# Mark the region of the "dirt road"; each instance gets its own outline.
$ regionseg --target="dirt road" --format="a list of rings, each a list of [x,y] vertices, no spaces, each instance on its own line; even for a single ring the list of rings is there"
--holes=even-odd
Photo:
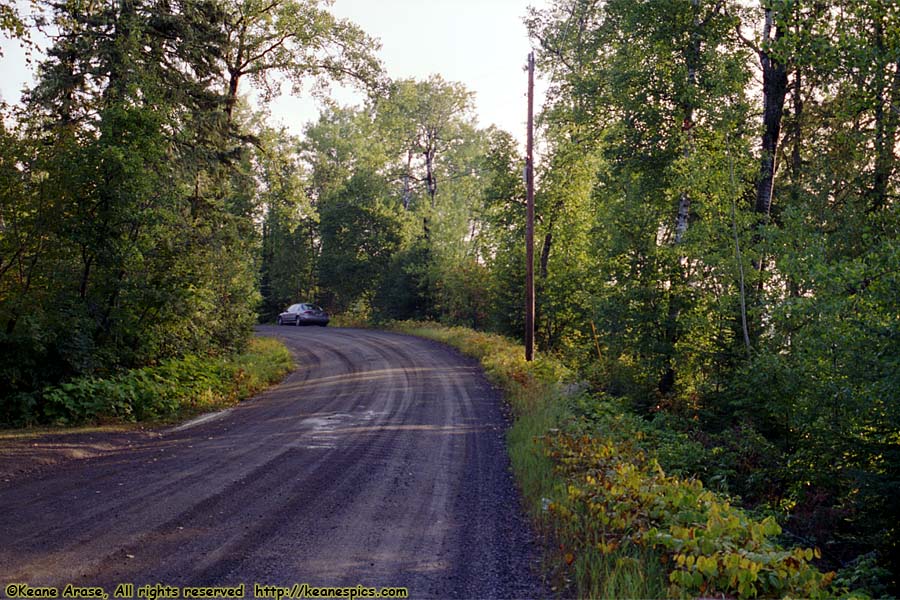
[[[411,597],[516,598],[544,596],[533,570],[537,552],[519,506],[504,447],[505,422],[498,397],[474,363],[439,343],[383,332],[326,328],[264,327],[260,334],[279,336],[295,353],[299,368],[279,386],[215,418],[150,437],[96,457],[65,462],[0,483],[0,596],[8,582],[25,582],[32,585],[102,585],[110,591],[119,583],[160,583],[180,586],[248,584],[251,598],[253,583],[408,587]]]

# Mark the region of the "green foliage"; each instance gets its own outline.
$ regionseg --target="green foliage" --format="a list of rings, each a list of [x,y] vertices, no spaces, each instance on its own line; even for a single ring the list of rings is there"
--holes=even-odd
[[[489,328],[510,337],[521,337],[524,330],[523,300],[525,296],[524,282],[525,278],[524,221],[523,216],[525,212],[524,202],[525,192],[521,174],[524,160],[518,152],[514,139],[507,133],[496,129],[488,132],[487,149],[482,158],[485,181],[482,205],[477,213],[482,229],[479,239],[483,254],[490,257],[490,272],[489,289],[490,299]]]
[[[898,455],[897,309],[898,235],[896,149],[900,133],[897,55],[900,14],[883,2],[851,3],[837,7],[802,1],[764,3],[758,8],[735,2],[638,3],[575,1],[532,10],[526,23],[539,48],[538,67],[551,82],[542,120],[549,149],[538,191],[540,227],[548,227],[561,206],[580,216],[560,229],[569,239],[551,248],[549,276],[538,288],[539,312],[551,318],[538,338],[549,348],[563,353],[593,384],[642,416],[633,426],[645,436],[642,446],[670,470],[741,497],[741,502],[778,517],[788,535],[824,549],[819,564],[836,571],[860,555],[873,556],[891,573],[879,583],[861,576],[872,589],[897,590]],[[759,156],[762,133],[753,126],[755,112],[763,114],[779,166],[774,178],[771,211],[756,212],[767,156]],[[783,66],[787,87],[780,101],[769,77],[762,89],[751,80]],[[496,278],[508,271],[507,257],[498,251],[492,270]],[[761,32],[762,39],[746,40],[749,31]]]
[[[590,552],[611,553],[621,546],[645,547],[662,553],[661,561],[669,567],[670,594],[679,597],[722,593],[739,598],[795,595],[806,597],[824,596],[832,575],[824,576],[808,564],[819,551],[798,549],[784,550],[773,541],[782,531],[771,516],[757,522],[704,487],[699,481],[666,476],[655,460],[650,460],[632,443],[607,437],[594,430],[591,436],[563,433],[546,437],[547,451],[567,483],[565,499],[548,507],[559,519],[557,534],[576,552],[586,548]],[[609,425],[627,426],[627,420],[606,420]],[[615,437],[628,437],[620,432]]]
[[[355,24],[345,19],[339,19],[327,10],[327,2],[295,0],[241,0],[223,5],[225,33],[234,43],[225,48],[224,55],[230,89],[229,111],[234,107],[240,80],[246,77],[269,99],[278,93],[283,79],[291,82],[293,92],[299,93],[306,84],[321,92],[333,81],[358,84],[373,91],[383,85],[381,65],[372,52],[380,48],[379,42],[368,35]]]
[[[14,38],[27,39],[27,32],[25,24],[18,12],[15,3],[4,2],[0,2],[0,32]],[[0,51],[0,57],[2,57],[2,51]]]
[[[234,128],[222,119],[223,98],[210,88],[218,72],[217,56],[226,41],[217,28],[218,11],[210,3],[190,2],[183,6],[145,2],[108,5],[54,5],[53,14],[58,31],[35,87],[26,94],[27,112],[19,113],[3,163],[11,185],[4,188],[2,205],[4,230],[0,235],[0,318],[4,328],[1,368],[4,372],[0,398],[9,399],[76,378],[105,379],[110,373],[178,356],[241,349],[250,334],[256,295],[251,252],[254,243],[253,212],[246,197],[248,175],[234,147]]]
[[[257,160],[263,185],[258,192],[265,207],[260,262],[260,292],[262,300],[259,310],[261,320],[272,322],[289,305],[298,300],[311,301],[318,296],[315,272],[320,243],[318,239],[318,215],[304,190],[304,172],[298,163],[295,148],[297,140],[281,131],[266,131],[261,141],[262,151],[258,152]]]
[[[309,202],[298,202],[304,217],[295,230],[287,217],[293,210],[269,210],[261,274],[266,298],[262,311],[269,319],[279,308],[302,295],[315,296],[337,316],[350,311],[378,320],[439,317],[453,322],[478,323],[486,321],[489,305],[489,275],[482,258],[488,250],[477,235],[467,236],[481,207],[480,202],[485,180],[481,171],[486,136],[473,126],[471,94],[461,85],[435,76],[423,81],[405,80],[393,82],[382,97],[375,98],[363,109],[328,108],[309,128],[296,156],[309,170],[306,187]],[[297,270],[305,273],[298,283]]]
[[[347,187],[320,207],[320,229],[322,248],[319,266],[319,283],[327,290],[326,303],[339,311],[345,309],[377,287],[401,241],[401,225],[396,211],[379,201],[380,192],[378,182],[362,174],[357,174],[348,182]]]
[[[480,356],[494,380],[508,388],[520,423],[511,434],[514,462],[538,515],[543,497],[563,501],[551,460],[531,443],[572,411],[591,421],[617,423],[596,438],[641,451],[683,482],[695,477],[708,489],[740,496],[740,502],[777,518],[787,535],[827,550],[818,563],[841,572],[839,592],[897,590],[900,397],[897,303],[900,265],[896,144],[900,138],[900,14],[890,2],[677,2],[560,0],[530,12],[525,24],[535,42],[539,70],[550,83],[540,122],[535,262],[539,351],[559,356],[596,390],[617,398],[613,408],[556,397],[557,362],[523,363],[507,341],[424,327]],[[328,13],[326,3],[294,1],[137,0],[125,3],[56,3],[47,12],[56,34],[23,111],[5,112],[0,135],[0,420],[81,419],[97,412],[122,419],[168,414],[181,404],[155,392],[153,376],[133,383],[122,376],[243,349],[255,318],[271,319],[293,301],[321,301],[344,324],[412,318],[483,328],[518,338],[523,334],[524,226],[523,158],[512,135],[475,126],[472,93],[440,77],[386,82],[372,51],[378,45],[357,27]],[[693,578],[701,572],[706,594],[802,593],[804,582],[767,584],[769,562],[732,583],[733,558],[723,549],[677,567],[676,581],[664,582],[648,567],[632,578],[629,566],[666,549],[636,542],[607,556],[595,548],[574,554],[565,569],[588,595],[622,595],[633,582],[646,594],[701,592]],[[252,83],[267,101],[285,77],[296,91],[308,83],[321,92],[329,79],[360,83],[371,95],[363,108],[328,107],[300,140],[270,129],[241,105],[240,84]],[[28,31],[15,6],[0,1],[0,31],[22,39]],[[770,158],[777,159],[770,211],[756,210]],[[761,67],[787,76],[782,96],[759,84]]]
[[[257,277],[270,315],[298,294],[314,295],[319,227],[297,169],[296,141],[268,129],[240,103],[240,80],[246,76],[270,95],[276,91],[275,71],[288,75],[297,90],[311,79],[319,89],[330,79],[359,81],[376,88],[381,68],[371,51],[376,44],[354,24],[334,17],[317,2],[292,1],[220,3],[208,0],[139,0],[121,3],[48,3],[42,21],[55,33],[22,108],[5,115],[0,130],[0,419],[9,422],[46,419],[76,421],[98,413],[117,418],[143,418],[170,414],[181,403],[156,393],[154,377],[170,377],[182,388],[181,377],[164,369],[180,364],[205,374],[207,358],[195,365],[192,357],[224,356],[246,348],[260,299]],[[16,9],[0,3],[0,31],[22,38],[27,33]],[[148,364],[154,375],[132,380],[117,373],[139,373]]]
[[[126,421],[147,421],[174,420],[225,407],[251,396],[280,379],[294,366],[289,350],[273,339],[252,339],[246,352],[219,358],[190,355],[183,358],[163,361],[158,365],[131,370],[108,378],[84,377],[46,388],[32,397],[32,404],[13,420],[4,420],[5,425],[37,424],[72,425],[111,420]]]
[[[434,301],[432,300],[431,281],[429,276],[430,252],[428,245],[422,239],[408,248],[399,250],[392,258],[376,290],[373,303],[378,321],[389,320],[426,319],[433,316]]]
[[[446,323],[462,325],[473,328],[483,327],[488,321],[490,293],[489,288],[489,269],[472,258],[468,258],[447,266],[447,270],[438,280],[435,286],[438,297],[436,307]]]
[[[858,598],[890,598],[890,592],[885,583],[890,577],[890,572],[880,566],[876,553],[869,553],[858,557],[849,564],[837,572],[832,587],[836,595]],[[860,593],[860,590],[865,590],[865,593]]]

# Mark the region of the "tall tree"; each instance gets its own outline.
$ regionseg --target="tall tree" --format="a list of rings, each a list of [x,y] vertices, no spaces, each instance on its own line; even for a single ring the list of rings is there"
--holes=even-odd
[[[554,83],[546,118],[571,137],[570,145],[601,149],[608,165],[593,193],[607,204],[599,206],[602,216],[595,231],[600,247],[620,255],[604,259],[599,266],[620,289],[606,297],[613,303],[626,302],[634,318],[632,347],[640,347],[658,373],[656,389],[664,394],[674,391],[677,364],[687,359],[681,350],[686,335],[683,316],[694,310],[694,278],[708,266],[697,251],[703,240],[688,235],[689,226],[702,215],[714,212],[720,202],[722,183],[711,186],[702,178],[709,162],[722,155],[722,138],[734,131],[747,109],[744,94],[746,54],[736,43],[731,32],[736,22],[721,3],[697,1],[671,4],[579,1],[555,3],[549,10],[532,12],[531,33],[543,44],[539,59]],[[635,298],[620,295],[632,284]],[[623,315],[610,307],[610,315],[621,322]],[[609,247],[604,240],[606,228],[612,228]],[[630,276],[618,270],[629,263],[632,271]],[[620,324],[610,324],[610,332],[618,331]],[[630,215],[624,224],[618,220],[622,214]]]
[[[452,149],[465,141],[467,135],[472,129],[472,95],[461,84],[446,82],[438,75],[423,81],[403,80],[392,83],[390,94],[382,100],[377,109],[380,125],[396,145],[394,152],[402,158],[401,175],[404,187],[404,205],[409,207],[413,193],[412,186],[417,184],[424,185],[431,208],[435,208],[439,179],[443,176],[453,175],[441,161]]]
[[[353,23],[336,17],[326,10],[330,2],[319,0],[242,0],[226,6],[225,24],[227,39],[225,61],[228,78],[226,112],[230,120],[237,100],[241,80],[248,76],[267,99],[280,91],[280,76],[287,77],[296,93],[310,80],[321,89],[333,81],[352,81],[374,90],[381,86],[381,66],[373,53],[380,45]]]
[[[785,37],[789,15],[787,4],[778,0],[764,1],[764,22],[760,43],[756,49],[762,70],[763,88],[763,129],[759,173],[757,184],[755,211],[765,217],[770,216],[775,177],[776,151],[779,143],[785,100],[788,91],[787,60],[783,55],[782,44]]]
[[[214,3],[200,1],[168,2],[124,0],[100,5],[75,3],[54,5],[55,34],[35,87],[26,94],[27,111],[19,119],[20,134],[27,139],[18,162],[28,176],[13,203],[16,215],[34,215],[16,224],[35,229],[16,238],[27,243],[17,261],[28,268],[5,272],[2,288],[12,285],[19,294],[0,298],[8,344],[31,340],[22,362],[52,365],[35,373],[30,387],[69,376],[142,364],[165,356],[237,347],[246,339],[252,319],[253,279],[243,245],[249,216],[212,190],[208,174],[216,169],[231,131],[223,116],[224,97],[216,91],[223,39],[219,26],[221,16]],[[222,307],[202,321],[196,317],[218,304]],[[227,276],[214,271],[223,262],[232,266]],[[227,302],[228,298],[245,298],[249,301]]]

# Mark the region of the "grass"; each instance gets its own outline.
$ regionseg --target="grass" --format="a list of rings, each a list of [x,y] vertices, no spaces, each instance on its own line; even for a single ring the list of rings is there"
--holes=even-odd
[[[294,362],[290,352],[284,344],[273,338],[251,338],[246,351],[230,358],[231,363],[235,369],[235,384],[232,393],[225,396],[225,401],[232,404],[255,395],[270,386],[281,381],[294,367]]]

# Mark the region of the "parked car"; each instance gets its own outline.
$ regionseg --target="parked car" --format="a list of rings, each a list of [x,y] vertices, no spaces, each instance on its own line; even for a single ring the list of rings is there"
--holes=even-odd
[[[306,303],[298,303],[290,306],[286,311],[281,313],[277,318],[277,325],[287,325],[292,324],[296,326],[304,325],[308,324],[313,325],[326,326],[330,320],[328,314],[317,305]]]

